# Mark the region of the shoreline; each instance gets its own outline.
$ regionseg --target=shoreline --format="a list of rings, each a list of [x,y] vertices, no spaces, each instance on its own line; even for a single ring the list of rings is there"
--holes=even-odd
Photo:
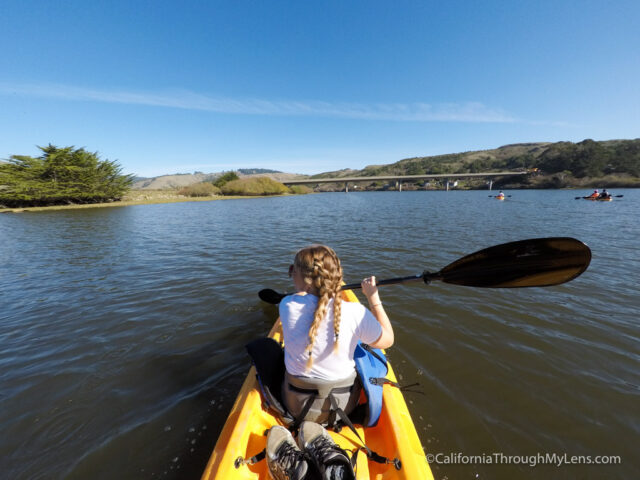
[[[220,195],[216,195],[204,197],[188,197],[180,195],[164,190],[138,190],[128,193],[122,200],[118,201],[103,203],[58,205],[34,207],[8,208],[0,208],[0,214],[5,213],[15,213],[80,209],[93,208],[121,207],[158,204],[193,202],[204,202],[208,201],[265,198],[263,195],[249,196],[234,195],[230,196]],[[572,191],[586,189],[585,187],[568,187],[568,188],[551,189]],[[502,188],[509,191],[520,190],[533,190],[530,188]],[[269,197],[288,196],[292,194],[286,194],[284,195],[268,195]],[[409,188],[405,191],[414,191],[419,189],[413,189]],[[320,191],[311,193],[328,193]],[[544,187],[539,190],[549,190]],[[467,189],[458,189],[462,191],[467,191]],[[361,193],[369,190],[360,190]],[[635,188],[633,187],[621,187],[624,188]],[[435,189],[431,191],[439,191]],[[493,190],[485,190],[490,192]]]
[[[118,201],[103,203],[81,204],[58,205],[34,207],[28,207],[0,209],[0,213],[16,213],[46,211],[66,210],[92,208],[123,207],[132,206],[171,203],[197,202],[223,200],[255,198],[250,196],[227,196],[219,195],[204,197],[189,197],[173,195],[167,192],[161,195],[149,195],[141,193],[132,198],[130,195],[125,196],[125,199]]]

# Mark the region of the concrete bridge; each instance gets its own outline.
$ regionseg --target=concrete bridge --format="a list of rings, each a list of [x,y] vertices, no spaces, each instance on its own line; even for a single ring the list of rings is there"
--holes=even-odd
[[[357,177],[324,178],[318,179],[303,179],[291,180],[280,182],[286,185],[296,185],[330,183],[345,183],[345,191],[348,191],[349,183],[363,182],[370,183],[378,181],[385,181],[387,182],[396,181],[396,185],[399,191],[402,191],[402,182],[411,182],[430,179],[447,179],[446,184],[446,189],[448,190],[451,179],[463,178],[484,177],[489,178],[489,189],[491,190],[494,177],[524,175],[529,173],[525,171],[521,172],[495,172],[475,173],[453,174],[435,174],[413,175],[396,175]]]

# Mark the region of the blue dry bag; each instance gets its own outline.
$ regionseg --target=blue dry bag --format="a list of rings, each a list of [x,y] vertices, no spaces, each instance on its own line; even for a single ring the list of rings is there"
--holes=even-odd
[[[366,396],[367,402],[367,411],[363,425],[366,427],[371,427],[376,425],[379,419],[382,410],[383,396],[383,387],[384,383],[393,383],[385,378],[388,372],[387,360],[382,350],[373,348],[368,345],[359,342],[355,349],[354,358],[356,369]]]

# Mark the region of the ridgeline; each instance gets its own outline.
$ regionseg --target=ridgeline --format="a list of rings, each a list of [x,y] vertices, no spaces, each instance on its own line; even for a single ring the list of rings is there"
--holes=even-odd
[[[640,187],[640,139],[626,140],[594,141],[588,139],[581,142],[531,143],[507,145],[495,149],[425,157],[417,157],[404,159],[392,164],[368,166],[361,170],[348,169],[314,175],[309,178],[333,178],[363,176],[446,174],[479,173],[493,171],[525,171],[530,174],[494,180],[494,187],[509,188],[550,188],[597,187],[605,185],[609,187]],[[463,181],[463,188],[483,188],[485,180],[480,179]]]

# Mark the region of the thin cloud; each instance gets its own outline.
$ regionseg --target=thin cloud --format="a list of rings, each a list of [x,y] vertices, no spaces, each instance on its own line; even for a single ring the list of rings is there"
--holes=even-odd
[[[6,95],[13,94],[76,101],[88,101],[196,110],[229,114],[277,116],[299,116],[418,122],[512,123],[519,120],[500,109],[488,107],[481,103],[473,102],[435,104],[421,103],[381,103],[371,104],[311,101],[279,101],[259,99],[238,99],[209,96],[183,90],[176,90],[161,92],[138,92],[96,89],[62,85],[33,84],[19,85],[0,84],[0,93]]]

